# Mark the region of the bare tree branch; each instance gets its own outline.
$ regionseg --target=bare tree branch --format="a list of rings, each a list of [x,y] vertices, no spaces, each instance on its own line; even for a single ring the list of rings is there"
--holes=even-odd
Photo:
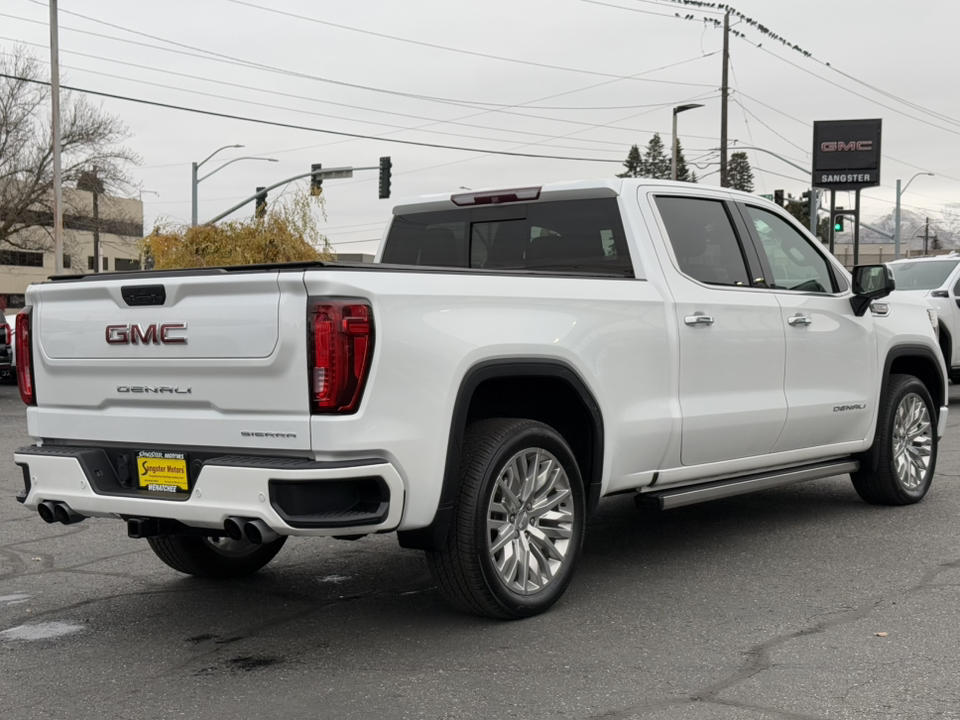
[[[52,213],[53,160],[49,86],[27,81],[47,79],[37,58],[22,47],[16,47],[11,54],[0,55],[0,72],[14,78],[0,78],[0,250],[51,251],[53,244],[48,233],[23,232],[27,229],[48,226]],[[119,117],[108,114],[82,96],[61,93],[61,153],[63,186],[74,187],[84,174],[92,172],[102,181],[106,191],[118,194],[133,189],[128,167],[139,162],[139,157],[122,144],[130,135]],[[81,208],[66,207],[65,214],[80,215]]]

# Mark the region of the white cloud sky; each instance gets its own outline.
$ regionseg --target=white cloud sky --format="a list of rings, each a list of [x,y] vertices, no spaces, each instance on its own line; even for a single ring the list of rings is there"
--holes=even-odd
[[[672,106],[696,98],[706,106],[680,115],[680,134],[689,162],[718,147],[721,31],[702,22],[676,19],[674,13],[708,14],[661,0],[544,0],[308,2],[304,0],[242,0],[271,9],[477,54],[426,47],[289,17],[228,0],[167,0],[153,3],[112,0],[61,0],[61,63],[65,84],[162,102],[331,130],[442,144],[623,161],[631,144],[645,144],[655,130],[669,137]],[[960,202],[960,93],[953,87],[958,60],[954,33],[960,24],[960,3],[930,0],[906,3],[883,0],[737,0],[734,7],[833,67],[803,57],[744,24],[735,26],[751,41],[731,40],[733,99],[730,109],[730,137],[741,144],[761,146],[803,165],[809,164],[813,119],[883,118],[883,186],[863,192],[866,217],[890,211],[897,177],[905,181],[921,168],[938,174],[917,179],[903,199],[905,207],[934,216],[945,204]],[[124,118],[132,133],[129,144],[145,161],[133,174],[142,185],[148,227],[161,215],[182,222],[190,216],[190,166],[223,144],[244,143],[243,151],[225,151],[218,157],[275,156],[280,162],[237,162],[200,185],[200,220],[219,213],[255,190],[321,163],[326,167],[375,165],[382,154],[393,157],[395,196],[609,176],[621,170],[619,164],[502,157],[346,138],[104,100],[104,108]],[[340,252],[373,252],[393,200],[377,200],[377,173],[369,171],[350,180],[324,182],[330,239]],[[39,57],[48,59],[47,2],[0,0],[0,50],[9,51],[15,41],[35,44]],[[758,193],[781,188],[798,195],[806,187],[804,174],[770,156],[750,152]],[[134,33],[130,29],[214,53],[291,71],[287,74],[246,67]],[[838,70],[921,108],[913,107],[845,78]],[[717,184],[716,164],[696,169],[706,183]],[[336,83],[354,84],[447,101],[376,92]],[[495,55],[563,69],[481,57]],[[117,26],[111,27],[71,15],[69,10]],[[526,105],[589,109],[532,109]]]

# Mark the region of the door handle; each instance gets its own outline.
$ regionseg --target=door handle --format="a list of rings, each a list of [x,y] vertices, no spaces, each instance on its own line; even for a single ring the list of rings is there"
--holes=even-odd
[[[712,325],[715,319],[711,316],[703,314],[696,314],[691,316],[686,316],[684,319],[685,324],[691,326],[698,326],[702,325],[705,326]]]
[[[802,315],[799,315],[788,318],[788,324],[791,326],[808,326],[812,324],[811,318]]]

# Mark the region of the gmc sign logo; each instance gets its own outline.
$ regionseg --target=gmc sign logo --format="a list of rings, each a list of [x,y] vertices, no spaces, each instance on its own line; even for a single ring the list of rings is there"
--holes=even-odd
[[[156,344],[188,344],[185,335],[187,323],[153,323],[145,326],[139,324],[117,325],[107,325],[105,331],[106,343],[119,345]]]
[[[864,151],[873,151],[873,141],[867,141],[835,142],[825,142],[821,143],[821,151],[826,153],[835,152]]]

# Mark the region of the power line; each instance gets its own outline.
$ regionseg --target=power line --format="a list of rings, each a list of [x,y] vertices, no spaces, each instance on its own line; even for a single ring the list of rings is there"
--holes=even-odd
[[[663,3],[658,0],[634,0],[634,2],[640,2],[661,7],[662,8],[666,7]],[[705,9],[707,8],[698,7],[696,11],[705,13],[723,15],[724,11]]]
[[[138,80],[124,76],[60,64],[61,67],[78,71],[137,83],[172,90],[278,110],[365,124],[377,125],[396,129],[402,131],[414,131],[464,138],[506,143],[515,142],[509,139],[480,136],[436,130],[428,130],[363,119],[351,118],[284,106],[265,103],[213,93],[143,80]],[[543,137],[549,139],[557,138],[557,136],[544,133],[518,130],[502,130],[506,132]],[[574,146],[545,146],[589,151],[598,151],[614,153],[621,150],[590,148]],[[620,142],[584,139],[584,141],[612,145],[622,148],[624,143]],[[0,55],[11,55],[0,51]],[[487,129],[501,131],[496,128],[485,128]],[[439,125],[445,121],[436,121]]]
[[[857,97],[921,123],[955,135],[960,135],[960,131],[945,127],[915,116],[850,89],[811,71],[741,36],[740,39],[767,54],[801,71]]]
[[[553,134],[514,129],[503,129],[472,123],[466,123],[455,120],[445,120],[330,101],[208,78],[192,74],[173,71],[76,51],[64,51],[64,53],[147,70],[164,74],[269,94],[323,104],[327,104],[426,121],[436,124],[446,124],[549,138],[557,138]],[[342,120],[383,126],[404,130],[411,130],[499,142],[511,142],[505,140],[403,126],[375,121],[340,116],[269,104],[176,86],[171,86],[76,66],[71,66],[74,70],[132,82],[260,106]],[[558,119],[522,113],[509,113],[519,116],[555,122],[573,123],[590,127],[590,123]],[[623,147],[624,142],[583,138],[582,142]],[[656,131],[611,126],[611,129],[633,132],[651,133]],[[637,106],[655,108],[668,107],[680,101]],[[0,39],[18,43],[18,40],[1,35]],[[24,44],[37,47],[45,47],[38,44],[20,41]],[[591,150],[570,145],[569,149]]]
[[[226,60],[216,57],[208,57],[178,50],[126,40],[122,38],[61,26],[61,30],[68,30],[83,33],[102,38],[135,45],[139,48],[148,47],[166,52],[244,67],[248,69],[251,68],[309,79],[379,92],[383,92],[405,97],[477,109],[474,105],[485,105],[488,103],[475,103],[468,101],[451,100],[432,96],[416,95],[352,84],[295,72],[263,65],[253,64],[240,60]],[[484,114],[488,112],[499,112],[521,117],[540,119],[561,123],[585,125],[590,124],[559,118],[551,118],[519,112],[510,112],[509,108],[523,108],[527,103],[518,103],[511,105],[499,105],[493,110],[486,110],[480,114]],[[609,80],[596,85],[556,94],[542,99],[549,99],[578,92],[614,82],[618,82],[622,76],[614,76],[616,80]],[[0,13],[0,16],[7,17],[41,25],[46,25],[44,23],[26,18],[22,18],[4,13]],[[610,127],[613,129],[623,130],[633,132],[656,132],[642,129]],[[434,124],[450,123],[476,116],[471,115],[448,121],[435,121]],[[663,68],[656,68],[628,77],[634,77],[659,70]],[[689,135],[689,137],[697,137],[701,139],[714,139],[709,137]],[[705,88],[711,86],[705,84],[696,84]],[[603,142],[586,139],[589,142]],[[173,42],[160,38],[159,39],[166,42]],[[100,58],[111,62],[115,62],[105,58]],[[161,72],[173,72],[159,70]],[[153,38],[158,37],[150,35]],[[376,111],[370,108],[366,109]],[[27,0],[32,2],[35,0]],[[358,108],[361,106],[353,106]]]
[[[751,111],[738,99],[734,97],[733,101],[742,108],[745,113],[749,115],[771,132],[795,148],[806,154],[809,154],[809,152],[780,133],[765,122],[759,117]]]
[[[812,124],[797,118],[746,93],[739,89],[737,94],[772,111],[804,126],[812,131]],[[909,167],[926,172],[932,172],[929,168],[917,165],[894,157],[884,153],[885,158]],[[935,172],[936,177],[948,179],[953,181],[960,182],[960,177],[954,176],[940,172]]]
[[[415,44],[420,44],[444,50],[544,68],[625,80],[630,79],[648,82],[709,87],[708,85],[640,78],[578,68],[574,68],[486,54],[438,45],[361,30],[347,26],[336,26],[341,28]],[[72,11],[62,9],[61,12],[122,31],[170,44],[175,46],[242,63],[251,67],[265,67],[304,77],[315,77],[301,73],[249,61],[154,35]],[[334,24],[305,16],[300,16],[251,4],[249,5],[269,12],[292,15],[298,19],[325,24]],[[418,95],[337,82],[355,87],[411,97],[426,98],[431,96]],[[45,7],[44,3],[39,0],[28,0],[28,2]]]
[[[543,68],[609,77],[615,77],[622,80],[629,79],[642,79],[630,76],[618,76],[614,74],[556,65],[496,55],[425,42],[331,22],[308,16],[263,6],[243,0],[225,0],[231,3],[283,16],[348,31],[391,40],[450,52]],[[642,78],[648,82],[670,82]],[[39,0],[29,0],[34,3]]]
[[[799,53],[805,57],[833,71],[854,82],[917,111],[953,125],[960,126],[960,121],[945,114],[934,111],[863,81],[834,67],[829,63],[819,59],[810,52],[774,32],[767,27],[728,4],[695,0],[664,0],[675,5],[681,5],[688,9],[695,8],[697,12],[710,12],[722,14],[731,14],[761,34]],[[915,120],[952,133],[952,131],[901,111],[854,92],[857,96]],[[583,1],[635,12],[650,12],[589,0]],[[761,44],[754,43],[741,32],[734,30],[731,34],[761,49]],[[691,12],[681,18],[678,12],[675,17],[686,20],[698,20]],[[824,81],[851,92],[852,91],[818,75],[813,75]],[[719,26],[721,21],[711,18],[699,18],[704,21]],[[764,49],[768,53],[788,63],[793,64],[768,50]],[[641,0],[648,3],[653,0]]]
[[[619,164],[620,160],[568,156],[546,155],[482,149],[460,146],[446,145],[344,132],[248,117],[177,105],[81,88],[73,86],[61,85],[61,89],[107,98],[203,115],[310,132],[414,146],[495,155],[574,161],[613,163]],[[49,82],[0,73],[0,77],[20,81],[49,86]]]

